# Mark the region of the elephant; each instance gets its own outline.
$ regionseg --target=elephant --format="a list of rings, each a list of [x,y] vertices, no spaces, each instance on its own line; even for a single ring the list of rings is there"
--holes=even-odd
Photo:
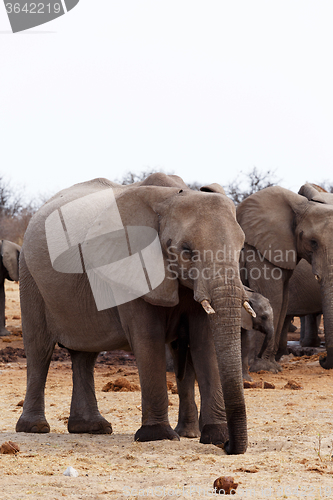
[[[6,240],[1,240],[0,247],[1,262],[0,271],[0,336],[6,336],[11,334],[5,327],[5,296],[4,283],[5,279],[12,281],[19,281],[19,259],[20,251],[21,247],[13,242]]]
[[[203,429],[203,419],[204,401],[201,405],[200,420],[198,418],[198,412],[195,400],[195,394],[194,390],[196,375],[191,355],[193,333],[192,335],[189,319],[184,313],[180,318],[177,339],[168,345],[169,351],[173,361],[172,367],[175,367],[177,388],[179,396],[179,403],[178,422],[175,430],[180,436],[190,438],[201,437],[202,442],[209,442],[209,438],[206,434],[206,429]],[[251,381],[248,363],[250,355],[251,363],[259,363],[250,371],[260,370],[260,362],[254,354],[258,332],[264,333],[265,337],[264,344],[260,335],[259,343],[263,344],[263,350],[270,341],[274,333],[273,310],[267,298],[245,287],[249,303],[256,315],[252,316],[242,309],[241,334],[242,364],[242,378]],[[202,354],[207,359],[207,363],[211,368],[210,374],[214,376],[215,380],[219,381],[217,360],[215,352],[210,349]],[[210,384],[214,384],[214,379],[210,379]]]
[[[320,344],[320,339],[318,335],[318,330],[321,318],[322,310],[322,300],[320,290],[320,286],[313,274],[309,263],[302,259],[297,266],[290,280],[289,287],[289,298],[286,319],[282,331],[280,343],[276,356],[277,359],[287,352],[287,322],[294,316],[301,316],[301,327],[300,344],[304,347],[318,347]],[[329,193],[321,187],[315,184],[311,184],[307,183],[300,188],[299,193],[310,200],[325,204],[333,205],[333,193]]]
[[[322,201],[325,193],[320,193],[314,188],[315,193],[310,193],[309,184],[300,189],[300,195],[278,186],[268,187],[246,198],[237,208],[237,219],[245,234],[245,243],[242,255],[242,278],[244,283],[269,299],[274,311],[274,339],[267,347],[262,356],[262,361],[268,370],[276,371],[281,369],[275,358],[279,348],[282,328],[284,323],[288,305],[288,289],[289,281],[298,263],[302,258],[311,264],[313,276],[319,282],[325,326],[327,356],[320,359],[321,367],[328,369],[333,367],[333,274],[332,270],[333,254],[333,207]]]
[[[262,370],[261,361],[261,357],[267,346],[271,341],[274,335],[274,327],[273,310],[268,299],[262,295],[246,287],[245,287],[249,300],[250,305],[256,314],[255,318],[242,309],[241,341],[242,363],[242,374],[244,380],[252,381],[249,371],[249,365],[251,373]],[[264,336],[259,333],[260,331]]]
[[[188,314],[192,334],[191,354],[204,404],[202,442],[222,443],[228,455],[244,453],[247,447],[247,427],[242,375],[240,330],[242,305],[251,311],[239,274],[239,256],[244,243],[244,234],[236,220],[235,206],[218,184],[203,187],[201,191],[191,191],[179,177],[153,174],[141,182],[123,186],[101,178],[77,184],[56,194],[32,218],[25,235],[20,258],[20,288],[23,336],[27,362],[27,389],[22,413],[16,425],[16,432],[50,432],[50,427],[45,417],[44,390],[51,357],[56,342],[65,346],[72,356],[73,388],[68,428],[68,432],[112,433],[112,426],[99,413],[94,386],[93,369],[98,353],[103,350],[130,349],[135,353],[140,378],[142,405],[142,424],[135,434],[135,441],[176,440],[180,437],[169,425],[166,377],[165,344],[176,340],[181,314]],[[201,352],[217,352],[217,378],[213,378]]]

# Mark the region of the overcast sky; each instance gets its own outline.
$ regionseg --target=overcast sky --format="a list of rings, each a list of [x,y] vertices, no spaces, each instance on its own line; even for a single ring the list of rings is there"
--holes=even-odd
[[[24,184],[29,194],[52,193],[76,183],[100,176],[115,180],[129,171],[139,172],[151,168],[177,173],[187,182],[218,182],[225,185],[241,171],[248,171],[254,166],[263,171],[274,169],[283,186],[296,190],[306,181],[317,182],[327,178],[333,181],[333,1],[318,2],[302,0],[227,0],[81,0],[73,10],[52,22],[22,33],[12,34],[4,6],[0,5],[0,60],[1,64],[0,95],[0,172],[15,183]]]

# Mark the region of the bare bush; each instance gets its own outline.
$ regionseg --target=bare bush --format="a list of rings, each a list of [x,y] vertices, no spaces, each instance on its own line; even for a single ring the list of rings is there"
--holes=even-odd
[[[138,173],[128,172],[120,179],[116,179],[116,180],[119,184],[126,185],[131,184],[136,182],[140,182],[144,180],[149,176],[154,173],[162,172],[164,171],[160,169],[148,168],[147,169],[142,171]]]
[[[0,239],[5,239],[16,243],[22,245],[24,234],[31,218],[41,203],[39,202],[32,203],[26,201],[23,188],[14,189],[6,178],[0,174]]]
[[[225,186],[226,194],[233,200],[235,204],[239,204],[246,198],[252,194],[263,189],[277,184],[280,180],[276,178],[275,171],[269,170],[265,172],[259,170],[254,165],[253,169],[246,173],[241,171],[235,178],[235,179]]]
[[[332,182],[326,179],[319,183],[315,183],[326,191],[330,193],[333,193],[333,186]]]

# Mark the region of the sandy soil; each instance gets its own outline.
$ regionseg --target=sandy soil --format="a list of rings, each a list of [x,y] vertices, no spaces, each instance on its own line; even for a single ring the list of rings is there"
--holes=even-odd
[[[19,444],[20,452],[15,455],[0,455],[0,499],[48,498],[53,499],[158,498],[211,498],[214,480],[220,476],[232,476],[239,485],[234,499],[333,498],[333,436],[332,371],[325,371],[319,365],[318,356],[296,359],[291,354],[284,364],[284,371],[277,375],[268,373],[254,374],[254,379],[274,383],[275,389],[245,389],[248,417],[249,446],[246,454],[239,456],[227,456],[224,451],[212,445],[201,445],[198,439],[183,439],[179,442],[135,443],[132,436],[141,424],[140,392],[102,392],[105,383],[124,377],[133,383],[139,384],[136,367],[133,363],[113,365],[98,364],[95,372],[96,390],[100,411],[112,424],[114,434],[104,436],[67,434],[66,422],[69,412],[71,393],[71,370],[69,361],[52,361],[46,388],[46,415],[51,427],[51,433],[44,435],[15,433],[15,426],[22,409],[18,404],[25,398],[26,366],[24,357],[0,363],[1,391],[1,443],[10,440]],[[9,347],[22,348],[21,327],[17,284],[8,283],[6,288],[7,296],[7,326],[13,335],[0,339],[0,351]],[[170,422],[175,426],[177,419],[177,395],[170,392]],[[62,474],[70,465],[80,473],[78,477],[67,477]],[[302,386],[301,390],[284,389],[289,380],[294,380]],[[173,374],[167,373],[168,380],[175,382]],[[197,390],[197,402],[199,407],[199,395]]]

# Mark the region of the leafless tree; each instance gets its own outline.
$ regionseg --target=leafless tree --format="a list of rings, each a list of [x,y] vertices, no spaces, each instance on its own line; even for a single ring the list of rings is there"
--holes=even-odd
[[[227,195],[233,200],[236,205],[242,202],[246,198],[252,194],[263,189],[277,184],[280,180],[276,178],[275,171],[269,170],[265,172],[261,171],[254,166],[250,171],[245,173],[242,171],[236,176],[234,180],[224,187]]]
[[[34,202],[26,200],[26,196],[23,187],[14,188],[8,180],[4,176],[0,175],[0,239],[6,239],[21,245],[23,241],[23,237],[30,220],[32,216],[42,203],[41,199],[35,200]]]
[[[333,186],[332,182],[326,179],[321,182],[317,183],[315,183],[326,191],[330,193],[333,193]]]
[[[129,171],[120,179],[116,179],[116,180],[119,184],[126,185],[145,180],[148,176],[154,173],[161,172],[163,171],[160,169],[151,168],[147,168],[147,169],[142,171],[138,173],[134,173]]]

